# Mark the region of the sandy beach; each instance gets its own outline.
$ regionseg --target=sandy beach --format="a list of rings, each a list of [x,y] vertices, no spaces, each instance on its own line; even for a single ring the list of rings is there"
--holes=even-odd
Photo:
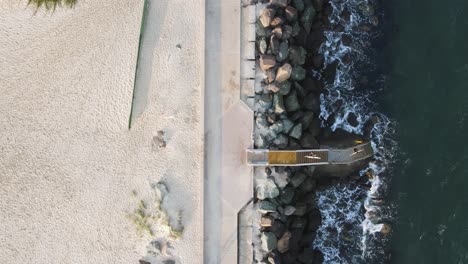
[[[165,205],[171,210],[183,212],[182,223],[185,227],[182,238],[173,242],[173,251],[181,263],[202,263],[203,243],[203,107],[202,103],[203,63],[204,1],[165,0],[149,1],[149,9],[155,12],[150,19],[153,35],[144,41],[143,84],[148,90],[138,96],[146,96],[146,104],[129,131],[128,124],[130,115],[143,5],[143,1],[123,0],[118,3],[109,0],[101,1],[80,0],[74,9],[58,9],[50,15],[40,10],[36,13],[22,1],[0,0],[0,128],[0,259],[5,263],[137,263],[147,252],[146,248],[151,239],[148,235],[139,236],[126,216],[137,204],[132,192],[143,198],[151,193],[151,184],[164,179],[169,190]],[[158,131],[165,131],[166,148],[159,148],[154,139]]]

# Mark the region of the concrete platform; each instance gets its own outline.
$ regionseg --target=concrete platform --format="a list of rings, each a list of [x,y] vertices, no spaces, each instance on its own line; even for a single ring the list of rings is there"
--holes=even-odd
[[[251,33],[245,38],[241,37],[241,0],[206,0],[205,45],[205,69],[204,114],[205,126],[204,199],[204,263],[211,264],[225,263],[230,264],[238,263],[238,240],[239,212],[251,199],[253,195],[253,189],[252,168],[247,167],[245,149],[252,147],[253,114],[251,110],[241,98],[241,86],[253,88],[252,83],[246,80],[250,70],[254,70],[252,66],[242,65],[241,42],[253,38]],[[255,50],[246,43],[245,49]],[[248,98],[250,93],[246,93],[244,98]]]

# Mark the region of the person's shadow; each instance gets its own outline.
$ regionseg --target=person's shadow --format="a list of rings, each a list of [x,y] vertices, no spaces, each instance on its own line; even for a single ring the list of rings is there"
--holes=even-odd
[[[165,18],[167,6],[169,0],[145,0],[145,4],[141,31],[138,56],[135,75],[134,87],[129,124],[130,129],[136,120],[144,111],[146,107],[149,93],[153,70],[153,64],[155,48],[157,47],[162,26]]]

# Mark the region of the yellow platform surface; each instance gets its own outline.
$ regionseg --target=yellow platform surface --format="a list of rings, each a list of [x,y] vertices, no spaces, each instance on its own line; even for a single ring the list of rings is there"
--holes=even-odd
[[[268,154],[268,163],[272,165],[277,164],[296,164],[297,162],[297,153],[294,151],[270,151]]]

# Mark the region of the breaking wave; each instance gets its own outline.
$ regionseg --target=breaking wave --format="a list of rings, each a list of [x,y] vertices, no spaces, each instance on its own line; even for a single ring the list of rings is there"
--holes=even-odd
[[[389,231],[387,223],[391,222],[394,214],[394,208],[384,200],[389,178],[388,172],[393,162],[397,147],[396,143],[392,140],[395,128],[395,122],[378,112],[378,105],[372,101],[373,96],[383,89],[378,82],[370,83],[366,89],[360,89],[358,80],[364,76],[358,67],[366,64],[366,72],[373,69],[372,52],[370,42],[380,33],[370,32],[366,26],[377,24],[374,8],[368,0],[329,0],[332,9],[329,19],[332,28],[340,25],[341,30],[331,30],[325,32],[326,41],[320,49],[320,53],[325,56],[324,71],[334,72],[335,67],[334,78],[326,84],[327,92],[321,95],[321,118],[332,130],[341,129],[354,133],[364,135],[370,123],[372,127],[368,132],[375,156],[368,166],[360,172],[360,177],[368,178],[363,185],[355,182],[343,182],[317,191],[317,204],[322,214],[322,224],[318,231],[314,245],[324,253],[325,263],[363,263],[363,259],[369,261],[382,257],[384,245],[388,237],[380,234]]]

